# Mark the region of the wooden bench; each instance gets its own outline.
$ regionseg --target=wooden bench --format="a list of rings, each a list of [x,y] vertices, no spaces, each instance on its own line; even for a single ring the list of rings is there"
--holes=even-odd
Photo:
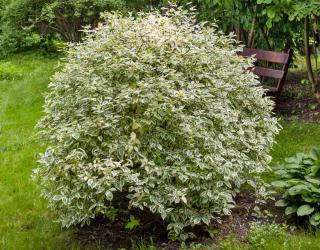
[[[272,78],[276,80],[276,86],[272,86],[264,85],[267,91],[266,90],[267,95],[276,96],[280,94],[283,89],[285,83],[286,77],[293,53],[293,49],[289,49],[287,53],[276,52],[258,49],[245,48],[238,54],[246,57],[255,56],[257,62],[262,61],[269,66],[270,63],[274,64],[279,65],[280,69],[274,69],[267,67],[259,66],[255,66],[252,70],[256,75],[260,76],[263,80],[266,78]]]

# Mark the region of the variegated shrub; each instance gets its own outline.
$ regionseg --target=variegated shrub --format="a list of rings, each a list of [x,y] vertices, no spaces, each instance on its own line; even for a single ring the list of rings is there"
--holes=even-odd
[[[202,223],[208,224],[210,220],[229,213],[234,204],[234,197],[245,182],[254,185],[260,173],[266,171],[271,158],[268,154],[278,130],[277,120],[271,116],[272,102],[263,95],[263,91],[254,75],[246,70],[251,64],[251,59],[245,59],[236,55],[237,48],[232,37],[224,35],[211,25],[196,22],[193,15],[181,10],[172,10],[163,15],[157,12],[140,14],[136,17],[124,17],[116,13],[104,13],[105,22],[93,30],[86,30],[87,37],[83,43],[70,46],[62,69],[52,78],[45,104],[45,114],[38,125],[41,137],[48,147],[40,160],[40,167],[34,172],[51,207],[58,212],[63,226],[87,223],[97,215],[106,214],[116,201],[126,199],[129,207],[137,207],[160,215],[168,224],[170,236],[185,238],[184,228]]]

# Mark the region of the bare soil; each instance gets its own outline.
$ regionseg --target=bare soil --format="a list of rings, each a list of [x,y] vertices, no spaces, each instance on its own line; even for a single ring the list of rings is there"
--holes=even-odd
[[[93,220],[90,226],[81,227],[77,228],[73,239],[81,245],[85,249],[94,249],[98,246],[102,249],[121,249],[119,248],[132,249],[132,242],[138,242],[151,243],[163,249],[170,250],[180,249],[180,242],[170,242],[167,236],[166,230],[166,226],[160,218],[146,211],[135,210],[129,211],[120,211],[117,219],[113,222],[107,219],[101,217]],[[193,243],[214,244],[221,238],[225,238],[232,234],[240,240],[245,239],[250,228],[250,224],[254,222],[263,223],[267,223],[274,222],[279,223],[284,221],[283,211],[274,207],[274,201],[270,200],[266,205],[260,207],[261,211],[266,209],[274,216],[270,217],[257,217],[253,215],[255,205],[256,206],[255,197],[251,191],[245,191],[236,198],[236,207],[232,209],[231,215],[223,217],[219,223],[214,221],[211,227],[215,229],[216,234],[211,238],[207,226],[197,226],[193,228],[189,228],[188,231],[193,233],[196,237],[188,241],[187,244]],[[125,229],[130,214],[134,214],[136,218],[140,220],[140,226],[132,230]]]

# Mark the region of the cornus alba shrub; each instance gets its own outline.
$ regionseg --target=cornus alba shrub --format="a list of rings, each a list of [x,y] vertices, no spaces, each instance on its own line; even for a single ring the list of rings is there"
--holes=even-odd
[[[154,12],[131,17],[124,17],[117,13],[104,15],[105,22],[93,30],[86,30],[87,36],[83,43],[69,46],[64,66],[52,79],[45,104],[45,114],[38,124],[41,138],[49,145],[39,161],[41,165],[35,172],[50,206],[58,212],[63,226],[88,223],[97,215],[107,215],[111,208],[123,200],[127,209],[133,207],[159,214],[168,226],[169,234],[173,237],[186,238],[184,228],[202,223],[209,224],[210,220],[229,213],[235,202],[233,198],[243,184],[248,183],[254,186],[258,179],[258,174],[267,170],[271,158],[268,153],[278,129],[277,120],[271,116],[272,102],[263,96],[263,91],[254,75],[246,70],[251,64],[251,60],[237,56],[233,38],[216,31],[214,26],[196,23],[194,16],[181,10],[171,10],[164,15]]]

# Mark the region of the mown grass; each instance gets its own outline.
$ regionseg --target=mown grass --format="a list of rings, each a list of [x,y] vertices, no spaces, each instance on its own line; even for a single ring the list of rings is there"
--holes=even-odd
[[[68,235],[68,231],[62,231],[58,225],[52,222],[54,219],[53,214],[46,209],[46,202],[39,197],[39,191],[37,187],[30,177],[31,171],[36,165],[37,154],[41,151],[41,147],[31,139],[34,127],[41,114],[43,102],[43,94],[46,90],[49,79],[53,73],[57,64],[57,58],[45,57],[37,53],[26,54],[14,56],[9,59],[0,61],[0,148],[0,249],[61,249],[65,244]]]
[[[280,133],[276,138],[276,142],[277,142],[274,146],[272,150],[272,154],[273,158],[272,165],[277,164],[283,162],[284,158],[295,154],[298,152],[307,152],[313,147],[320,147],[320,123],[307,123],[299,121],[290,121],[292,122],[284,121],[280,121],[283,128]]]
[[[264,237],[259,240],[258,244],[251,244],[245,241],[241,242],[234,237],[230,237],[225,239],[221,239],[219,243],[216,245],[192,244],[189,248],[191,250],[320,250],[320,233],[308,234],[302,232],[292,234],[286,234],[284,238],[279,239],[276,235],[268,236]],[[148,249],[146,246],[144,249]]]
[[[56,217],[46,208],[47,204],[40,196],[40,191],[30,177],[32,169],[36,166],[37,155],[42,149],[40,145],[32,140],[33,129],[40,116],[44,99],[43,95],[46,90],[50,77],[56,69],[58,64],[58,57],[50,57],[35,52],[13,56],[8,59],[0,60],[0,249],[63,249],[78,248],[77,243],[72,240],[72,230],[61,229],[59,225],[53,222]],[[274,158],[273,164],[283,161],[284,157],[292,155],[299,151],[307,151],[314,145],[320,147],[320,124],[297,122],[282,122],[283,130],[277,138],[277,143],[272,152]],[[266,244],[271,249],[320,249],[320,237],[302,233],[288,237],[285,248],[281,248],[283,244],[270,239]]]

